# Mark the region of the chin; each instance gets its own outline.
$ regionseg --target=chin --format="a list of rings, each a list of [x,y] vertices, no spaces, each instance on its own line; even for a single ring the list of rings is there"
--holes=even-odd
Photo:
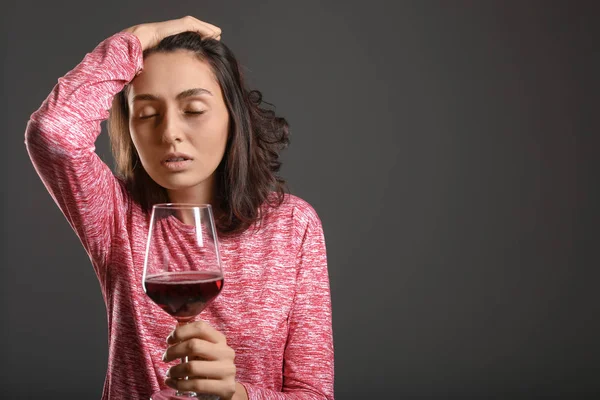
[[[163,176],[163,179],[155,180],[159,185],[168,190],[183,190],[192,188],[197,186],[201,184],[206,181],[209,177],[204,177],[200,179],[191,179],[191,177],[181,175],[183,176],[176,176],[170,177],[166,179]]]
[[[163,182],[159,183],[159,185],[168,190],[183,190],[192,188],[198,185],[200,182],[195,183],[175,182]]]

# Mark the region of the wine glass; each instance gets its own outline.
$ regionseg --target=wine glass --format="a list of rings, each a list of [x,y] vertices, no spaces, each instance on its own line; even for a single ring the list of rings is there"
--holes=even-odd
[[[222,289],[224,282],[217,236],[211,204],[189,204],[165,203],[153,205],[145,257],[143,277],[143,289],[152,301],[177,320],[178,326],[190,322],[215,299]],[[152,395],[151,400],[182,399],[196,398],[218,400],[219,396],[187,392],[180,392],[173,389],[166,389]],[[181,359],[182,364],[188,361],[186,357]]]

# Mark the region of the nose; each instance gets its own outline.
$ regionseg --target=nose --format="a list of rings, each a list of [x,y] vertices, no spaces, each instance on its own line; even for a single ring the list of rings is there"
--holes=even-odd
[[[177,143],[183,141],[183,136],[182,131],[178,125],[177,115],[175,115],[175,112],[166,111],[163,118],[161,122],[162,133],[161,136],[162,142],[169,144]]]

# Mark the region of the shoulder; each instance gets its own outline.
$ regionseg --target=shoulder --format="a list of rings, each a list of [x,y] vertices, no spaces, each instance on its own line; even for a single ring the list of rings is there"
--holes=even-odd
[[[269,209],[266,214],[267,219],[286,220],[292,220],[294,225],[306,227],[310,225],[315,226],[321,226],[321,220],[315,208],[307,201],[295,195],[286,193],[280,205]],[[274,202],[277,200],[277,194],[272,192],[270,199]]]

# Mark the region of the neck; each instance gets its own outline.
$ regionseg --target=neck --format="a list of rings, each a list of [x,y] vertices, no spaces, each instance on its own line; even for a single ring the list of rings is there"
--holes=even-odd
[[[168,189],[167,191],[169,199],[169,202],[174,203],[199,204],[209,204],[214,205],[215,199],[214,197],[216,192],[215,187],[214,175],[197,185],[193,187],[182,189]]]

